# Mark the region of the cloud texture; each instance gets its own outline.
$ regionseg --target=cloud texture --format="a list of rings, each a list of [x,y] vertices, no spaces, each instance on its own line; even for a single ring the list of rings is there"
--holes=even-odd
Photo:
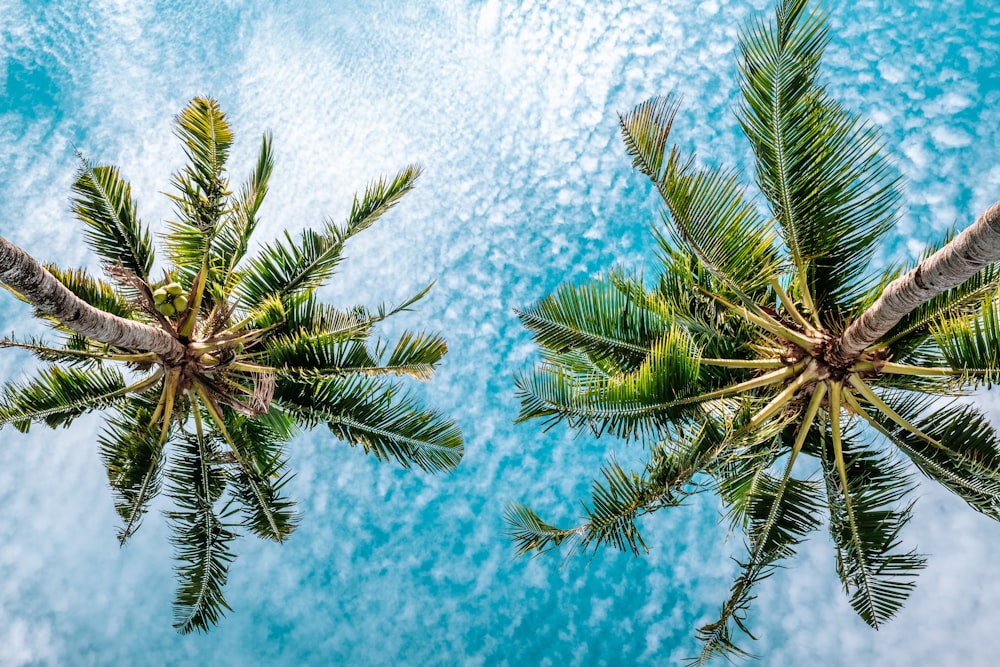
[[[457,416],[467,437],[467,458],[454,476],[429,477],[380,465],[317,431],[290,447],[303,524],[284,547],[243,539],[226,594],[235,611],[208,637],[177,637],[169,626],[173,583],[165,526],[154,511],[128,549],[117,549],[113,507],[94,444],[100,421],[90,416],[66,431],[4,432],[0,454],[0,573],[0,642],[4,664],[468,664],[671,664],[694,652],[693,627],[718,612],[734,570],[715,502],[710,497],[642,524],[652,553],[641,560],[607,551],[592,560],[513,559],[500,516],[503,503],[521,499],[555,520],[571,522],[597,468],[613,451],[624,462],[638,455],[612,442],[511,424],[517,412],[511,375],[535,356],[513,313],[567,280],[580,280],[616,265],[651,268],[650,224],[659,216],[651,192],[629,168],[617,134],[616,112],[671,89],[685,98],[676,134],[705,161],[747,167],[750,159],[733,117],[736,34],[745,17],[770,6],[762,0],[689,3],[416,0],[288,3],[280,10],[255,2],[98,2],[89,7],[0,0],[0,206],[0,232],[46,262],[95,266],[67,209],[76,147],[95,160],[119,164],[131,180],[144,219],[156,228],[171,211],[161,192],[183,157],[170,131],[171,119],[193,95],[217,96],[238,136],[230,166],[235,179],[248,172],[260,133],[273,129],[278,159],[259,239],[346,215],[352,195],[368,181],[415,161],[426,168],[418,187],[388,218],[350,244],[343,271],[324,295],[341,304],[398,301],[436,279],[431,295],[398,325],[442,330],[451,349],[436,380],[423,390],[428,402]],[[987,0],[830,2],[832,37],[825,68],[833,93],[880,124],[908,184],[907,213],[879,261],[915,256],[947,227],[966,224],[1000,194],[1000,11]],[[855,619],[836,581],[828,539],[818,533],[793,566],[762,586],[752,622],[764,664],[986,664],[1000,649],[997,564],[1000,527],[976,516],[944,492],[924,485],[906,540],[930,554],[930,563],[902,616],[877,634]],[[42,333],[27,309],[6,298],[3,330]],[[26,357],[0,356],[2,378],[16,377],[30,366]],[[1000,418],[995,392],[982,398]]]

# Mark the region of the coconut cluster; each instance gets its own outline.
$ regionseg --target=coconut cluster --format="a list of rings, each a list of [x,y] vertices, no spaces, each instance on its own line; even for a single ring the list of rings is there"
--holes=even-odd
[[[180,314],[187,308],[188,302],[187,296],[183,294],[183,287],[178,283],[172,282],[154,290],[152,294],[156,308],[161,314],[170,317]]]

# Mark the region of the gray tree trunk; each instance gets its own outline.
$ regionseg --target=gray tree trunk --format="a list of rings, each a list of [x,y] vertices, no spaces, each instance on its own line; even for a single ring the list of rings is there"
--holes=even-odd
[[[69,328],[89,338],[124,349],[156,353],[169,362],[179,362],[184,356],[185,348],[178,340],[162,329],[122,318],[95,308],[75,295],[27,253],[0,236],[0,280],[15,290],[40,311],[55,318]]]
[[[989,208],[971,225],[945,246],[922,262],[908,273],[889,284],[874,304],[860,317],[849,325],[839,342],[839,354],[843,360],[851,360],[886,334],[907,314],[933,297],[966,281],[988,265],[1000,260],[1000,200]]]

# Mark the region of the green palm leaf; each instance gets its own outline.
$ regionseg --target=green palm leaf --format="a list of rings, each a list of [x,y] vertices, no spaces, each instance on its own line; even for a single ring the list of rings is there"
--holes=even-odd
[[[576,529],[560,529],[545,522],[532,510],[526,506],[519,503],[511,503],[504,509],[504,520],[510,527],[508,535],[512,540],[519,556],[532,551],[542,553],[560,545],[566,540],[578,536]]]
[[[349,312],[318,301],[313,294],[287,309],[282,326],[278,331],[279,335],[292,336],[301,334],[310,335],[326,335],[332,340],[344,341],[365,339],[372,328],[372,320],[353,312]]]
[[[821,16],[807,13],[805,0],[786,0],[779,3],[775,26],[753,21],[740,37],[742,100],[738,115],[757,158],[758,183],[770,204],[795,267],[803,300],[811,310],[843,304],[849,305],[871,289],[873,278],[865,274],[877,243],[893,226],[899,195],[897,189],[898,178],[880,152],[882,141],[873,127],[847,112],[827,95],[817,81],[819,62],[827,42],[827,30]],[[838,323],[832,320],[823,324],[831,327]]]
[[[140,364],[146,364],[155,361],[156,357],[153,353],[125,354],[115,353],[107,350],[107,345],[100,349],[85,339],[72,341],[70,346],[61,348],[50,346],[40,339],[34,338],[23,340],[4,338],[0,340],[0,348],[19,348],[29,352],[42,361],[57,363],[66,363],[72,365],[88,365],[99,364],[106,360],[124,361]]]
[[[748,427],[757,411],[753,400],[742,400],[730,428],[717,447],[719,451],[711,458],[709,469],[734,525],[738,525],[748,537],[749,557],[732,587],[730,597],[723,606],[718,620],[699,629],[698,634],[704,645],[700,656],[692,661],[701,664],[715,656],[747,655],[732,640],[732,624],[753,638],[745,623],[755,585],[770,575],[781,559],[793,555],[795,546],[819,523],[816,515],[818,488],[811,480],[799,480],[792,476],[795,463],[815,432],[814,423],[825,394],[825,386],[813,394],[800,420],[788,417],[757,428]],[[791,448],[780,479],[770,474],[790,442]]]
[[[682,437],[666,445],[656,447],[642,473],[627,472],[614,459],[600,469],[603,481],[594,481],[590,505],[585,507],[584,523],[576,527],[561,529],[545,523],[531,510],[522,504],[510,504],[505,510],[505,521],[511,528],[510,534],[519,555],[532,551],[540,553],[569,541],[585,551],[608,545],[635,555],[647,550],[636,523],[638,517],[660,509],[679,505],[689,496],[700,489],[693,478],[708,466],[718,451],[719,434],[707,428],[686,439]]]
[[[179,585],[174,605],[174,626],[179,632],[206,631],[219,621],[229,607],[221,594],[228,575],[228,567],[235,557],[228,544],[237,536],[229,528],[225,521],[232,512],[228,506],[217,512],[215,508],[226,486],[226,477],[219,453],[212,442],[200,436],[182,437],[178,453],[168,468],[169,492],[178,508],[167,513],[171,520],[172,534],[171,540],[175,547]]]
[[[207,262],[213,241],[228,204],[228,181],[225,176],[225,165],[233,137],[225,117],[214,100],[196,98],[175,118],[175,133],[182,142],[188,163],[170,179],[177,194],[170,195],[175,204],[179,219],[167,222],[167,232],[164,238],[173,273],[185,283],[192,284],[195,275]]]
[[[277,296],[292,303],[307,296],[328,280],[341,260],[344,243],[354,235],[366,229],[391,208],[411,189],[421,170],[415,166],[409,166],[400,171],[392,180],[381,179],[368,185],[361,200],[356,197],[346,223],[341,227],[328,220],[320,231],[304,230],[297,243],[286,231],[284,239],[264,246],[258,256],[250,261],[245,271],[240,273],[240,292],[247,303],[255,303],[269,296]]]
[[[123,318],[136,320],[140,318],[134,305],[126,299],[110,285],[98,279],[93,278],[83,269],[62,269],[50,264],[44,267],[74,294],[89,304],[101,310]]]
[[[599,435],[605,431],[626,439],[658,436],[668,430],[672,424],[690,414],[700,390],[698,382],[699,357],[690,338],[683,330],[675,328],[651,345],[648,356],[634,372],[618,376],[594,373],[575,373],[560,365],[540,364],[529,373],[516,376],[515,381],[522,406],[517,422],[533,418],[542,418],[546,429],[565,419],[574,429],[585,425]]]
[[[268,182],[273,169],[272,143],[270,133],[263,135],[256,168],[231,202],[232,208],[224,218],[218,228],[212,245],[209,265],[211,274],[210,283],[215,284],[222,293],[229,293],[233,286],[231,282],[235,275],[236,267],[248,251],[250,239],[258,224],[258,212],[267,192]]]
[[[179,201],[184,221],[209,234],[213,234],[223,209],[224,198],[227,194],[227,183],[224,178],[225,166],[233,139],[233,135],[225,118],[216,101],[203,98],[196,98],[175,118],[175,133],[182,143],[188,164],[174,178],[174,184],[181,194]]]
[[[940,483],[967,502],[972,508],[996,520],[1000,520],[1000,439],[991,423],[979,409],[970,405],[954,405],[932,410],[932,399],[902,392],[887,392],[880,395],[887,405],[917,430],[917,434],[905,428],[881,411],[864,406],[864,414],[877,429],[904,452],[926,476]]]
[[[118,534],[119,542],[123,544],[138,529],[149,502],[159,493],[163,447],[161,425],[152,421],[155,407],[152,403],[134,396],[124,406],[117,417],[110,418],[98,439],[101,457],[105,464],[110,484],[116,498],[115,507],[124,524]]]
[[[955,312],[943,316],[930,326],[930,332],[947,366],[960,374],[965,381],[974,384],[984,383],[991,384],[1000,380],[1000,299],[993,288],[975,312]]]
[[[842,454],[847,475],[847,489],[843,486],[832,447],[825,447],[822,461],[830,511],[830,532],[837,551],[837,571],[850,597],[851,605],[864,621],[875,628],[891,619],[902,607],[915,585],[915,577],[925,564],[925,559],[913,552],[899,552],[899,534],[911,515],[912,503],[899,510],[895,508],[912,487],[901,465],[856,443],[855,437],[845,433],[842,437]]]
[[[147,281],[154,259],[154,253],[149,232],[138,218],[137,206],[131,195],[130,184],[119,176],[118,169],[113,166],[95,166],[80,156],[81,164],[72,188],[76,196],[72,200],[72,212],[85,226],[83,236],[105,266],[111,268],[121,264],[124,268],[142,279]]]
[[[388,385],[377,379],[332,377],[294,381],[279,376],[273,399],[288,412],[309,426],[325,423],[333,434],[353,445],[359,445],[380,460],[394,459],[405,467],[413,465],[430,472],[446,471],[457,465],[463,456],[463,445],[460,432],[455,423],[434,411],[423,408],[418,401],[393,385]]]
[[[305,334],[275,336],[268,341],[266,349],[256,357],[275,371],[283,374],[320,376],[329,375],[344,375],[354,373],[365,375],[408,375],[421,380],[430,379],[436,366],[446,351],[445,341],[437,335],[403,333],[386,359],[382,345],[371,351],[361,340],[343,340],[345,330],[349,331],[356,326],[357,320],[352,320],[343,327],[319,334]]]
[[[708,294],[717,293],[716,282],[696,257],[663,247],[660,259],[662,271],[655,290],[646,290],[639,281],[612,273],[612,278],[621,289],[627,292],[639,308],[650,311],[675,326],[682,327],[693,340],[703,358],[751,361],[759,357],[755,344],[762,341],[761,333],[744,318],[723,306]],[[747,373],[724,365],[701,364],[699,380],[703,389],[719,389],[747,380]]]
[[[701,655],[696,661],[699,665],[717,656],[747,655],[732,640],[732,624],[752,637],[746,625],[746,617],[750,604],[755,597],[754,587],[772,574],[780,561],[794,555],[796,546],[819,525],[819,511],[823,503],[817,485],[810,480],[800,480],[790,476],[792,462],[788,463],[784,477],[777,478],[761,470],[756,477],[754,487],[746,493],[745,511],[749,558],[740,564],[741,570],[731,589],[730,597],[724,604],[717,620],[698,629],[698,638],[704,643]]]
[[[305,333],[272,337],[267,343],[267,347],[258,356],[261,362],[266,364],[277,372],[288,374],[343,375],[355,369],[373,369],[379,367],[379,362],[363,341],[341,339],[339,333],[329,334],[323,333],[310,335]]]
[[[628,153],[633,157],[633,165],[648,177],[658,189],[666,204],[664,215],[670,237],[678,247],[686,248],[707,266],[720,281],[749,302],[748,295],[757,292],[780,272],[782,261],[775,248],[776,237],[769,224],[760,217],[755,206],[746,197],[735,176],[716,169],[698,170],[693,167],[694,157],[684,158],[677,147],[665,152],[678,105],[669,96],[650,99],[619,119]],[[666,238],[658,235],[662,247],[669,253],[672,248]]]
[[[159,378],[156,374],[133,385],[127,385],[123,376],[117,369],[101,366],[90,368],[63,367],[54,365],[40,371],[34,380],[24,383],[11,383],[4,387],[4,394],[0,402],[0,426],[12,423],[21,431],[27,432],[31,422],[42,422],[53,428],[69,426],[76,418],[88,411],[105,407],[121,402],[126,393],[149,386]]]
[[[248,419],[227,410],[225,414],[226,428],[237,457],[237,473],[233,478],[236,496],[243,508],[245,525],[258,536],[281,542],[293,531],[298,522],[294,509],[294,503],[282,497],[282,491],[292,477],[281,446],[291,433],[291,425],[277,413],[266,419]]]
[[[562,285],[552,294],[545,297],[534,305],[517,313],[523,325],[533,332],[535,340],[543,347],[559,352],[574,349],[585,353],[595,360],[608,360],[625,371],[638,367],[649,353],[649,347],[665,328],[664,320],[635,302],[631,295],[620,289],[613,280],[596,279],[579,286]]]
[[[445,340],[437,334],[416,333],[404,331],[395,344],[388,358],[377,372],[387,372],[399,375],[406,375],[422,381],[430,380],[437,366],[447,351],[447,346]]]

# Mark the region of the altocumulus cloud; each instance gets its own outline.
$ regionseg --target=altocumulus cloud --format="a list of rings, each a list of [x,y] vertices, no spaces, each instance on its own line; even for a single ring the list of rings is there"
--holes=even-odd
[[[245,540],[230,574],[229,598],[236,611],[207,637],[176,637],[168,625],[173,586],[163,521],[154,513],[124,553],[114,542],[114,514],[94,443],[100,420],[86,417],[69,431],[8,434],[0,451],[0,496],[9,518],[0,529],[0,637],[6,662],[73,664],[227,662],[382,664],[664,664],[692,653],[691,628],[716,612],[734,572],[715,505],[710,498],[644,524],[652,553],[642,560],[611,553],[561,564],[559,557],[512,561],[499,515],[504,501],[529,500],[545,515],[570,522],[597,466],[613,451],[624,462],[639,456],[613,442],[510,424],[517,411],[511,376],[535,354],[512,313],[566,280],[582,280],[614,264],[651,268],[648,226],[657,216],[653,195],[630,171],[617,135],[616,114],[654,94],[675,90],[685,97],[679,135],[705,162],[747,166],[749,157],[732,117],[736,28],[766,2],[414,2],[298,3],[279,10],[254,2],[201,3],[101,2],[85,10],[6,0],[0,32],[0,76],[9,105],[0,107],[1,232],[47,261],[94,266],[67,211],[75,145],[93,159],[120,164],[131,179],[144,218],[154,226],[171,212],[161,193],[182,155],[169,131],[171,116],[197,93],[218,96],[239,136],[231,163],[234,180],[246,173],[260,132],[273,129],[278,160],[259,238],[342,217],[364,182],[414,161],[426,167],[418,188],[389,217],[350,245],[342,273],[325,295],[342,304],[400,300],[435,279],[432,294],[401,324],[445,332],[451,350],[436,381],[422,390],[429,402],[458,416],[468,439],[466,462],[452,477],[426,477],[378,465],[317,431],[291,447],[304,525],[282,548]],[[831,2],[833,37],[826,69],[834,93],[881,124],[909,186],[908,212],[880,261],[915,255],[944,228],[965,223],[1000,193],[998,12],[989,2]],[[936,489],[925,489],[906,539],[932,556],[913,599],[899,619],[876,635],[854,618],[837,586],[827,539],[818,533],[797,565],[763,585],[754,623],[766,664],[978,664],[997,651],[991,554],[1000,546],[1000,531]],[[39,333],[27,310],[6,300],[3,328]],[[30,361],[6,354],[0,362],[4,378],[18,375]]]

